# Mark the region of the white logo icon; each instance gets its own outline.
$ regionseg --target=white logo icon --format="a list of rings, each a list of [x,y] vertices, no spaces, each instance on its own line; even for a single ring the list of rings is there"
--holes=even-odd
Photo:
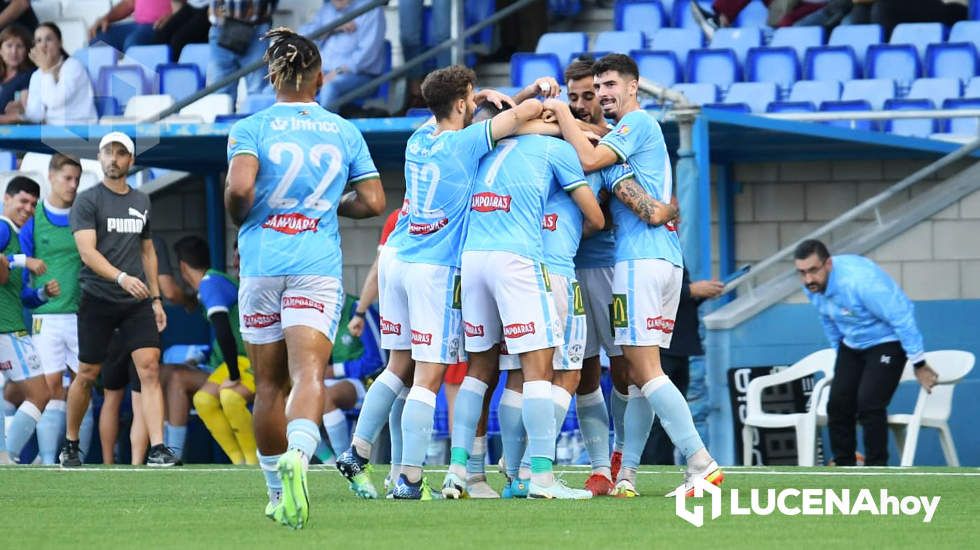
[[[694,489],[694,498],[701,498],[707,493],[711,500],[711,520],[720,517],[722,504],[721,488],[701,478],[695,478],[690,488],[686,483],[675,489],[675,512],[677,516],[697,527],[702,527],[704,523],[704,507],[696,504],[690,512],[686,506],[687,494],[690,489]]]
[[[282,118],[276,118],[271,121],[270,126],[273,130],[278,131],[282,131],[286,129],[288,124],[287,120]]]
[[[129,215],[137,217],[145,224],[146,220],[147,210],[142,213],[135,209],[130,206],[128,210]]]

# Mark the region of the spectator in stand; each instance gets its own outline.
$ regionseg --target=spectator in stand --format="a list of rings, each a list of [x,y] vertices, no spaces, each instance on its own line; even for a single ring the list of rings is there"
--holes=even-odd
[[[341,107],[334,102],[348,92],[366,83],[379,74],[384,66],[384,48],[385,22],[383,8],[377,7],[338,28],[316,42],[323,60],[324,82],[318,98],[320,104],[329,109],[336,111]],[[324,4],[311,21],[299,30],[300,34],[308,35],[368,2],[368,0],[330,0]]]
[[[39,22],[34,12],[30,6],[29,0],[0,0],[0,28],[4,28],[11,24],[18,24],[26,28],[29,32],[33,32],[38,26]]]
[[[278,0],[210,0],[210,18],[212,25],[208,35],[210,50],[209,62],[207,70],[207,85],[213,84],[239,69],[263,58],[268,43],[261,38],[269,31],[272,14],[278,5]],[[264,71],[258,70],[246,75],[247,91],[249,95],[263,93],[268,85]],[[236,101],[238,84],[236,80],[218,91],[232,96]]]
[[[830,0],[825,7],[799,20],[794,24],[800,26],[813,25],[825,27],[829,29],[839,24],[881,24],[887,40],[895,26],[900,23],[925,22],[940,22],[947,26],[968,17],[968,10],[966,0],[921,0],[914,3],[900,0]]]
[[[705,35],[711,40],[716,29],[733,25],[739,13],[749,4],[752,0],[714,0],[712,5],[713,13],[706,10],[696,2],[690,2],[690,8],[695,18]],[[769,10],[768,25],[775,27],[791,26],[804,17],[823,8],[829,2],[826,0],[763,0]]]
[[[154,31],[158,22],[171,14],[171,0],[122,0],[96,21],[94,25],[89,29],[89,36],[92,44],[103,42],[120,51],[124,51],[131,46],[150,44],[154,43]],[[118,22],[131,16],[134,18],[132,22]]]
[[[209,0],[174,0],[174,6],[179,5],[178,9],[158,20],[154,26],[155,31],[153,40],[154,44],[169,44],[171,51],[171,61],[177,61],[184,46],[191,43],[208,43],[208,35],[211,25],[208,15]]]
[[[33,43],[32,34],[24,28],[17,24],[12,24],[0,31],[0,85],[0,106],[6,107],[9,103],[18,98],[18,93],[28,89],[30,80],[35,68],[33,64],[28,58],[28,52]]]
[[[54,125],[88,124],[97,121],[92,84],[85,67],[65,52],[62,46],[61,30],[53,23],[48,22],[38,26],[34,35],[34,45],[29,54],[29,58],[38,69],[32,74],[26,98],[7,104],[5,115],[0,115],[0,123],[32,122]]]
[[[423,0],[399,0],[398,9],[400,36],[404,60],[408,61],[423,53],[422,33],[423,15]],[[431,31],[430,42],[437,44],[442,43],[450,37],[450,30],[452,6],[450,0],[432,0],[431,22],[430,27]],[[424,64],[413,68],[408,74],[406,108],[425,106],[421,93],[421,82],[427,70]],[[439,53],[435,58],[436,67],[445,67],[451,64],[451,51],[447,48]]]

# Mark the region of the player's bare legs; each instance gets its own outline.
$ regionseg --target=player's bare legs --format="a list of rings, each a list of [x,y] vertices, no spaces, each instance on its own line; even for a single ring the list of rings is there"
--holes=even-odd
[[[159,364],[160,352],[159,348],[141,348],[132,351],[132,358],[140,380],[141,392],[141,408],[150,444],[155,447],[163,444],[163,427],[164,407],[163,394],[159,376]]]

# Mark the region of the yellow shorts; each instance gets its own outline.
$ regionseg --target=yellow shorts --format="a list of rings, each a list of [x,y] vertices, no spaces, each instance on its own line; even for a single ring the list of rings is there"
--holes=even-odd
[[[241,377],[241,383],[253,393],[255,392],[255,382],[254,375],[247,357],[238,356],[238,365]],[[229,375],[228,368],[226,363],[221,363],[208,378],[207,381],[213,383],[219,386],[229,379]]]

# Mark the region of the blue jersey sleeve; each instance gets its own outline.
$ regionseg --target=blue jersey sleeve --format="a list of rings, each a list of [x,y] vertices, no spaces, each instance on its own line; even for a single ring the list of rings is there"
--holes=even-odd
[[[201,282],[199,288],[199,300],[205,309],[208,319],[213,314],[219,312],[229,312],[235,304],[237,300],[237,289],[234,284],[223,277],[219,276],[207,275]]]
[[[0,222],[0,251],[5,250],[10,241],[11,235],[10,229],[8,224],[4,222]]]
[[[553,175],[563,189],[567,192],[569,192],[578,187],[588,185],[580,162],[574,149],[569,143],[555,139],[548,142],[552,142],[549,157],[552,167]]]
[[[254,121],[259,119],[255,117],[251,117],[235,122],[229,133],[227,151],[227,159],[230,164],[232,157],[242,154],[248,154],[258,158],[259,156],[259,145],[257,133],[254,130]]]
[[[602,185],[605,189],[611,193],[615,191],[616,186],[625,180],[633,178],[634,174],[631,166],[626,162],[621,162],[602,169],[601,173]]]
[[[625,161],[634,154],[649,136],[652,121],[647,113],[641,110],[632,112],[623,117],[613,130],[604,136],[599,145],[604,145],[613,150],[621,161]]]
[[[486,120],[479,123],[472,124],[466,128],[459,131],[459,136],[458,151],[468,157],[477,159],[481,158],[494,148],[491,130],[491,120]]]
[[[379,173],[374,163],[367,145],[360,131],[352,124],[345,121],[344,128],[345,138],[350,156],[349,173],[349,183],[353,184],[362,181],[379,177]]]

